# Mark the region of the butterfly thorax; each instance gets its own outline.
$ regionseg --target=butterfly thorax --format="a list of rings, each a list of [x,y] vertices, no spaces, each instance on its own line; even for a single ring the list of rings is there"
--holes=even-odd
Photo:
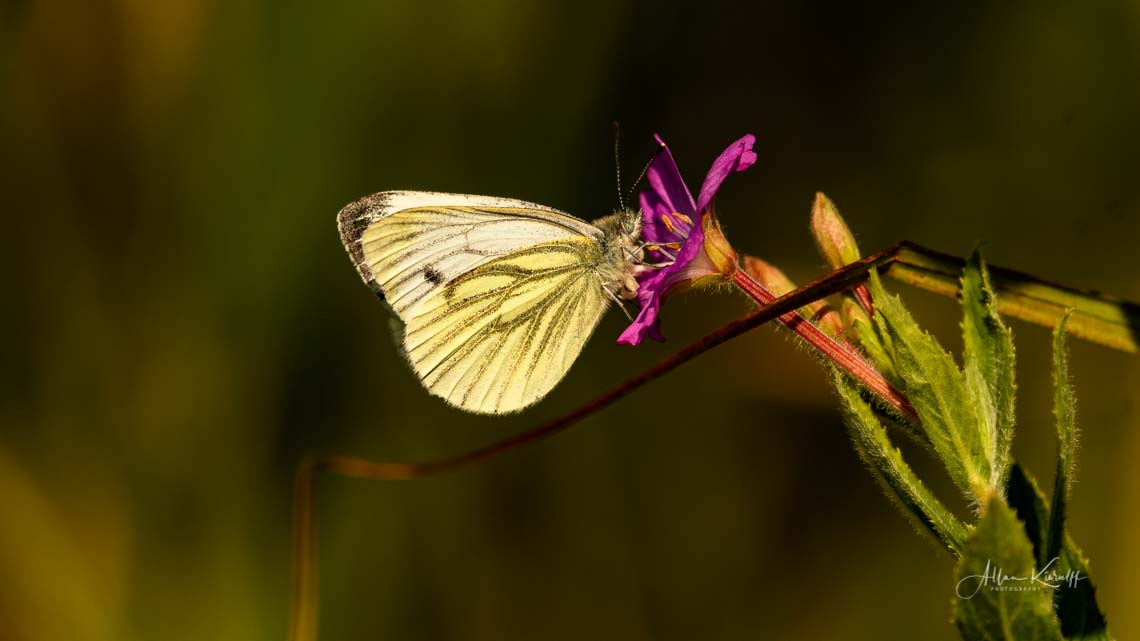
[[[640,239],[642,222],[640,212],[626,209],[593,221],[593,225],[603,232],[603,261],[598,267],[598,273],[606,289],[616,296],[625,299],[636,299],[638,287],[636,276],[644,269],[642,244]]]

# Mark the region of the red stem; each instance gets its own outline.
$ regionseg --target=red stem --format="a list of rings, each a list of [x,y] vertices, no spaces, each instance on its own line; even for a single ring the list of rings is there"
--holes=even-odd
[[[905,397],[884,378],[866,359],[847,344],[836,341],[797,312],[793,311],[779,316],[777,320],[796,334],[825,357],[861,383],[869,390],[912,422],[918,423],[918,416]],[[733,273],[733,283],[761,307],[768,305],[778,298],[741,268]]]

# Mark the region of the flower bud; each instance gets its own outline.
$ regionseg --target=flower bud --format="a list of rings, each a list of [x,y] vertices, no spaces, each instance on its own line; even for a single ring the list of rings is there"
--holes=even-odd
[[[862,323],[869,327],[871,326],[871,319],[858,303],[853,299],[846,297],[842,298],[841,308],[842,316],[849,327],[856,327],[856,323]]]
[[[745,256],[743,260],[743,268],[751,276],[758,281],[778,297],[794,290],[796,286],[780,269],[761,259],[751,256]],[[808,304],[798,310],[803,317],[816,324],[830,336],[837,337],[843,332],[843,326],[840,317],[826,301],[821,299]]]
[[[758,281],[778,297],[795,289],[795,285],[780,269],[761,259],[751,256],[744,256],[743,265],[746,272]]]
[[[835,269],[858,260],[861,256],[854,237],[832,202],[823,193],[817,193],[812,209],[811,228],[820,252],[831,267]]]
[[[853,235],[833,203],[822,192],[817,192],[812,211],[811,228],[821,254],[834,270],[861,259],[861,255]],[[873,301],[867,287],[860,283],[853,288],[853,293],[860,305],[867,314],[873,314]]]

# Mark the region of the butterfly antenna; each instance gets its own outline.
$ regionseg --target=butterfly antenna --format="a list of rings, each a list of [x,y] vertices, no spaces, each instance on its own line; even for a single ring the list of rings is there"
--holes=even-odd
[[[637,179],[631,187],[629,196],[631,201],[633,200],[633,196],[636,191],[638,186],[645,176],[649,168],[661,152],[665,150],[664,144],[660,144],[657,149],[646,163],[639,174]]]
[[[613,121],[614,135],[614,157],[616,177],[616,183],[620,209],[626,209],[623,197],[623,192],[621,182],[620,142],[620,126],[619,122]]]

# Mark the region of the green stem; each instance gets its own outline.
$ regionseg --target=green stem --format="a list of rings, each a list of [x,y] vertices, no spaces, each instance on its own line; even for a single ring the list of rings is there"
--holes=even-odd
[[[1067,324],[1067,332],[1074,336],[1127,352],[1140,352],[1140,305],[1114,298],[1098,292],[1082,290],[1055,283],[1015,270],[988,265],[991,281],[997,296],[998,311],[1003,314],[1050,328],[1054,328],[1069,309],[1074,310]],[[964,259],[905,241],[899,244],[895,259],[884,271],[886,275],[911,285],[950,297],[959,296],[959,280],[965,264]]]

